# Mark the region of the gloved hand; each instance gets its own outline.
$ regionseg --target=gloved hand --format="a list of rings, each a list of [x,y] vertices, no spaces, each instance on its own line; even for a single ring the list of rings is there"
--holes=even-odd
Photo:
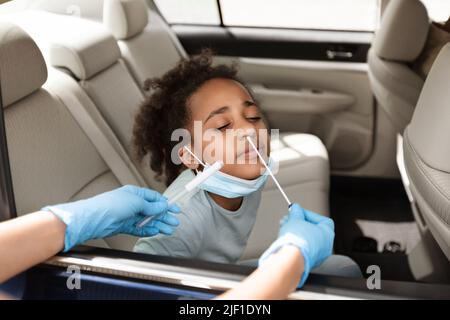
[[[159,233],[170,235],[173,233],[174,229],[179,223],[178,219],[170,213],[180,213],[179,207],[175,205],[168,206],[167,199],[157,192],[144,188],[128,185],[109,192],[104,193],[88,199],[74,202],[44,207],[42,210],[49,211],[54,214],[66,224],[65,243],[64,251],[67,251],[73,247],[88,240],[107,237],[122,233],[142,237],[154,236]],[[159,215],[141,229],[135,225],[148,216],[155,216]]]
[[[311,270],[319,265],[332,254],[333,243],[334,239],[334,223],[331,219],[304,209],[299,204],[293,204],[290,209],[289,214],[282,219],[280,223],[281,225],[278,238],[264,253],[258,262],[261,264],[271,255],[286,245],[293,245],[299,248],[304,258],[304,270],[298,287],[303,286]]]

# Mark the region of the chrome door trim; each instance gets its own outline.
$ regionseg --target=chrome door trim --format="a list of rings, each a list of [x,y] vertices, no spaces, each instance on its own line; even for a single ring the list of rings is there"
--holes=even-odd
[[[163,264],[129,259],[104,257],[100,256],[86,255],[77,255],[81,257],[56,256],[46,261],[44,264],[64,268],[71,266],[78,266],[81,271],[91,272],[105,275],[116,276],[163,283],[167,284],[187,286],[200,289],[205,289],[221,291],[225,291],[234,288],[246,276],[240,276],[235,280],[221,279],[217,271],[217,277],[191,274],[177,270],[182,268]],[[356,298],[300,290],[289,295],[288,299],[301,300],[353,300]]]

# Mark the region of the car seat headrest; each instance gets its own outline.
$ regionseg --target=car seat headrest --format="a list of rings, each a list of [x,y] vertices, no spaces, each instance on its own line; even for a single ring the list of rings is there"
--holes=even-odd
[[[109,31],[100,23],[94,22],[76,17],[67,16],[63,16],[47,13],[51,17],[52,29],[51,42],[49,46],[49,60],[52,66],[65,68],[71,71],[79,80],[86,80],[109,67],[115,63],[120,59],[121,55],[120,49],[115,39]]]
[[[122,40],[131,38],[141,33],[148,24],[149,21],[147,4],[142,0],[104,0],[104,4],[103,19],[104,23],[117,39]]]
[[[421,0],[397,0],[389,2],[383,15],[380,27],[376,33],[373,45],[375,52],[379,57],[387,60],[407,62],[413,62],[420,54],[424,47],[427,37],[430,25],[427,11]]]
[[[2,22],[0,25],[0,73],[2,100],[4,107],[8,106],[32,93],[40,88],[47,81],[47,67],[43,56],[39,48],[30,36],[21,27],[9,22]]]

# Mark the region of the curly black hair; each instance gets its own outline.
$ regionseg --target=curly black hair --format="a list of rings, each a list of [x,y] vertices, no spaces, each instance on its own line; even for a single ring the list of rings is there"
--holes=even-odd
[[[156,174],[156,179],[161,180],[164,175],[166,186],[173,182],[183,169],[182,165],[173,163],[171,159],[171,151],[179,141],[171,141],[172,132],[179,128],[186,128],[190,121],[189,100],[193,93],[207,81],[212,79],[219,78],[231,79],[237,81],[246,87],[237,75],[237,64],[213,66],[213,55],[210,49],[203,49],[200,54],[187,59],[183,59],[172,69],[159,78],[146,79],[143,88],[147,91],[153,90],[150,96],[148,96],[142,104],[136,116],[133,131],[133,143],[137,160],[141,161],[148,153],[150,157],[150,167]]]

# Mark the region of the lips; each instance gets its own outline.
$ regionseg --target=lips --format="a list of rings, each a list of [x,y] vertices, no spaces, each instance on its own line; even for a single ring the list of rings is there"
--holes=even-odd
[[[241,158],[242,157],[247,160],[253,159],[257,157],[258,157],[258,155],[256,151],[248,144],[247,143],[244,149],[244,150],[239,153],[238,152],[237,158]],[[264,150],[265,150],[264,146],[258,143],[256,145],[260,154],[264,155]]]
[[[246,159],[253,159],[257,157],[257,155],[258,157],[257,152],[253,149],[249,150],[246,150],[246,151],[242,153],[240,157],[244,157]]]

